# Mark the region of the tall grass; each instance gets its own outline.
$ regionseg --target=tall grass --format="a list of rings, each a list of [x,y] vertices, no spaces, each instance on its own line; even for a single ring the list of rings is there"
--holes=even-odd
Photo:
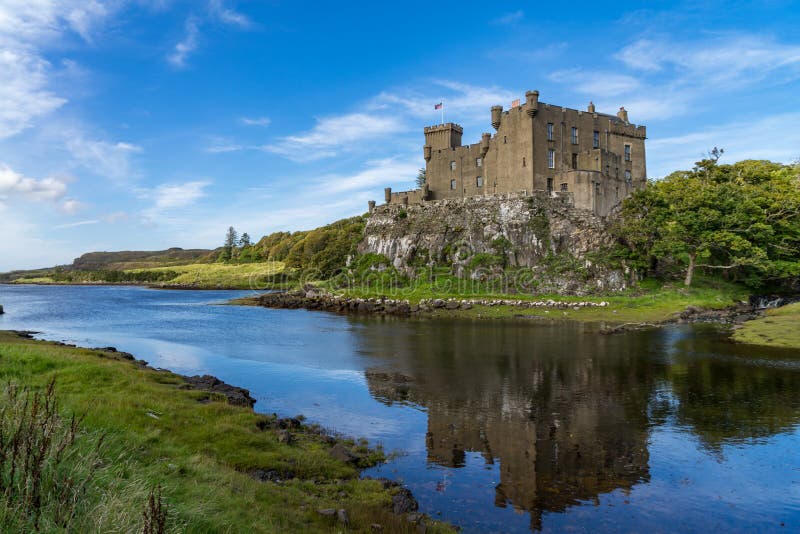
[[[2,494],[0,505],[0,526],[5,531],[68,529],[72,523],[97,470],[101,465],[99,453],[104,437],[95,438],[91,447],[84,447],[79,441],[93,439],[80,434],[79,430],[83,417],[72,415],[68,420],[61,417],[55,393],[55,381],[51,380],[43,391],[31,391],[13,384],[6,384],[0,408],[0,490]]]

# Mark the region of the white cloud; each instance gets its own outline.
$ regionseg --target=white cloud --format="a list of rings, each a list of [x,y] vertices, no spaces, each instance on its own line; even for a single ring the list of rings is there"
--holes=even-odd
[[[61,210],[68,214],[72,215],[86,208],[86,204],[77,200],[73,198],[68,198],[63,201],[61,205]]]
[[[314,128],[305,133],[284,137],[276,143],[262,147],[266,151],[275,153],[297,161],[307,161],[336,155],[338,149],[345,148],[350,144],[354,144],[393,135],[406,129],[403,121],[393,116],[359,113],[347,114],[322,118],[318,118]]]
[[[121,181],[130,178],[130,156],[142,151],[141,147],[127,142],[111,142],[103,140],[88,139],[82,131],[78,130],[67,129],[61,133],[65,138],[65,145],[75,164],[95,174]]]
[[[54,201],[60,199],[66,194],[67,186],[64,181],[53,177],[49,177],[41,179],[36,179],[27,177],[15,171],[5,164],[0,163],[0,195],[7,196],[19,196],[26,199],[34,201]]]
[[[243,117],[239,120],[242,124],[250,126],[259,126],[264,127],[268,126],[271,122],[270,118],[266,117],[256,117],[252,118],[248,117]]]
[[[504,14],[497,18],[491,21],[492,24],[497,25],[508,25],[513,24],[518,22],[524,18],[524,12],[521,10],[517,10],[517,11]]]
[[[159,185],[152,189],[140,190],[139,193],[140,198],[152,201],[152,207],[147,211],[146,215],[151,216],[162,213],[167,211],[185,208],[194,204],[201,198],[205,196],[205,188],[209,186],[212,182],[205,180],[198,180],[181,183],[164,183]]]
[[[185,34],[182,40],[176,44],[171,54],[168,55],[167,59],[171,64],[177,68],[186,68],[188,56],[197,48],[198,44],[199,28],[197,20],[192,16],[185,22]]]
[[[412,161],[395,158],[386,158],[379,160],[367,161],[367,168],[353,174],[333,174],[324,176],[320,181],[329,193],[340,193],[357,190],[368,190],[373,191],[377,188],[382,188],[389,184],[405,180],[411,185],[418,172],[418,164]]]
[[[733,84],[754,84],[776,74],[783,80],[800,76],[800,46],[780,44],[760,36],[752,35],[737,35],[709,39],[697,42],[673,42],[665,40],[641,39],[622,49],[615,57],[630,68],[647,72],[659,72],[672,68],[681,75],[708,83],[735,88]]]
[[[800,46],[781,44],[759,35],[728,35],[684,42],[665,39],[640,39],[624,47],[614,57],[631,73],[576,69],[557,71],[550,75],[550,79],[567,86],[572,90],[595,99],[599,105],[611,104],[612,109],[623,104],[630,110],[632,121],[637,122],[659,118],[679,116],[695,109],[698,101],[723,92],[735,92],[756,84],[763,89],[766,84],[776,85],[800,78]]]
[[[65,99],[59,97],[47,89],[50,64],[36,54],[23,50],[0,49],[0,120],[0,139],[11,137],[30,126],[35,119],[42,117],[65,104]]]
[[[93,220],[89,220],[79,221],[71,223],[60,224],[53,227],[55,229],[65,229],[77,227],[97,224],[102,221],[95,219]]]
[[[226,24],[237,26],[243,29],[246,29],[252,26],[252,21],[246,16],[232,9],[225,7],[223,0],[210,0],[208,5],[211,15],[218,20]]]
[[[435,92],[429,89],[423,93],[417,90],[397,90],[382,92],[370,102],[370,107],[374,109],[390,110],[395,113],[398,106],[406,113],[417,119],[428,118],[431,123],[439,121],[439,112],[434,110],[434,105],[444,99],[445,119],[465,124],[485,124],[489,122],[490,107],[494,105],[510,105],[511,101],[522,96],[511,91],[497,86],[486,87],[445,80],[436,80],[432,84],[440,89]]]
[[[737,161],[743,159],[767,159],[789,163],[800,157],[800,131],[796,126],[800,121],[800,112],[773,115],[758,119],[717,125],[678,136],[650,140],[647,144],[648,158],[648,176],[661,177],[677,169],[688,169],[705,156],[706,152],[715,146],[725,149],[724,161]],[[759,132],[757,139],[753,137],[753,132]]]

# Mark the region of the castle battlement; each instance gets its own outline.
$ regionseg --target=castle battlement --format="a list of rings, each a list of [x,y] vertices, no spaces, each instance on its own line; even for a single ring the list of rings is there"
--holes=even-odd
[[[490,110],[490,123],[496,133],[483,132],[478,143],[462,145],[463,127],[452,122],[424,127],[423,155],[426,163],[426,186],[421,189],[397,193],[387,189],[384,196],[387,204],[409,205],[445,199],[478,197],[523,191],[528,192],[569,193],[577,208],[589,210],[598,215],[607,215],[626,197],[646,184],[645,140],[647,127],[630,123],[627,110],[621,107],[615,115],[598,112],[592,102],[585,111],[539,102],[539,91],[526,91],[524,100],[515,101],[510,109],[495,104]]]

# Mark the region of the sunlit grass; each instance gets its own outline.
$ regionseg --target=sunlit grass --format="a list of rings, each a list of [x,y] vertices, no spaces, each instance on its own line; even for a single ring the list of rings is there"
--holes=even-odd
[[[272,418],[212,398],[210,402],[199,402],[206,394],[181,388],[183,380],[177,375],[138,368],[134,363],[106,353],[23,339],[9,332],[0,332],[0,380],[39,390],[55,377],[57,397],[65,413],[87,413],[82,425],[87,435],[105,435],[101,466],[80,508],[81,516],[75,522],[75,532],[141,532],[142,512],[150,491],[160,484],[170,512],[171,531],[189,532],[333,532],[335,524],[316,513],[319,508],[344,508],[350,511],[351,531],[370,532],[372,523],[383,523],[387,532],[412,532],[412,524],[385,512],[392,498],[377,481],[359,480],[356,469],[330,457],[327,443],[306,428],[293,430],[293,444],[280,443],[276,430],[259,428],[259,423]],[[258,482],[246,474],[252,469],[291,471],[296,477],[278,484]],[[86,440],[86,447],[94,446],[95,440]],[[428,531],[441,532],[443,527],[437,526]]]
[[[161,283],[165,285],[175,285],[200,288],[218,287],[223,288],[242,288],[257,287],[262,279],[283,272],[284,263],[275,261],[257,263],[233,264],[212,263],[206,264],[173,265],[165,267],[138,269],[130,269],[125,272],[158,272],[169,271],[178,273],[177,277]]]
[[[737,342],[800,349],[800,303],[796,303],[767,311],[765,317],[747,322],[733,333],[733,337]]]

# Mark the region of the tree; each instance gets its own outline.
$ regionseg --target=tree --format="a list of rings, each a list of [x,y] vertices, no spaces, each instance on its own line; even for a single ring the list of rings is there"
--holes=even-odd
[[[251,240],[249,234],[245,232],[241,236],[240,241],[239,239],[239,244],[242,248],[251,246]]]
[[[227,231],[223,248],[222,259],[224,260],[228,260],[232,259],[236,251],[236,247],[238,242],[238,235],[235,229],[231,226]]]
[[[731,165],[717,164],[722,151],[715,148],[707,158],[697,163],[691,171],[678,171],[636,193],[624,203],[619,235],[630,251],[630,258],[638,268],[653,268],[658,262],[682,265],[684,284],[690,286],[697,268],[726,272],[727,276],[757,286],[769,280],[783,280],[800,275],[800,182],[798,168],[765,161],[744,161]]]
[[[417,188],[422,188],[426,183],[426,169],[424,168],[420,168],[417,176],[415,180],[415,181]]]

